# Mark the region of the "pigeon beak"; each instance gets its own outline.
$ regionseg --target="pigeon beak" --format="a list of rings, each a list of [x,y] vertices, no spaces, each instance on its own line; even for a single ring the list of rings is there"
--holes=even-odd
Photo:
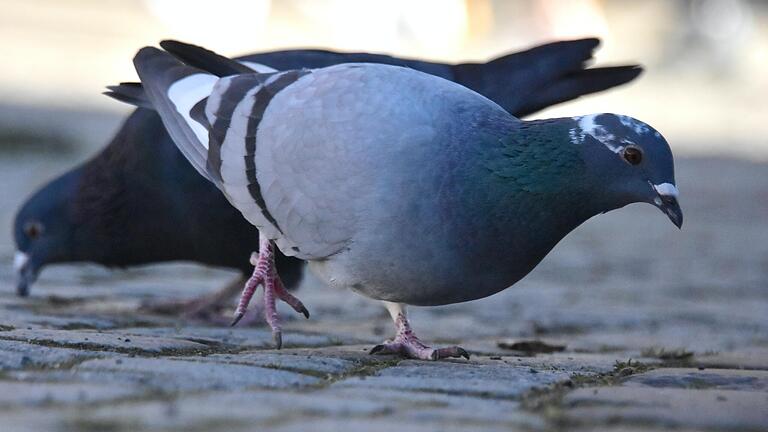
[[[16,272],[17,280],[16,290],[18,296],[25,297],[29,295],[29,288],[33,282],[34,283],[37,278],[37,272],[34,266],[30,262],[30,256],[25,253],[17,251],[14,257],[13,266],[15,274]]]
[[[664,183],[657,185],[651,184],[658,195],[654,198],[654,204],[667,215],[674,225],[675,224],[680,230],[683,223],[683,215],[677,199],[679,194],[678,190],[675,185],[668,183]]]

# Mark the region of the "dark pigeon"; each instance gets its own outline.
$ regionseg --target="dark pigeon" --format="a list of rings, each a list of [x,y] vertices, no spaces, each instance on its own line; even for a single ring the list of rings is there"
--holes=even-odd
[[[251,272],[246,259],[257,242],[258,231],[230,206],[215,186],[196,173],[174,145],[156,113],[150,109],[138,108],[127,120],[112,141],[94,158],[53,180],[38,191],[21,207],[15,219],[14,234],[18,252],[14,263],[18,274],[17,294],[24,296],[44,266],[56,263],[93,262],[109,267],[126,267],[157,262],[188,261],[240,270],[245,279]],[[553,43],[497,58],[487,63],[441,64],[368,53],[340,53],[318,50],[292,50],[249,55],[238,60],[258,63],[279,70],[322,67],[346,62],[370,62],[404,66],[458,82],[488,97],[516,116],[524,116],[551,105],[629,82],[639,75],[643,69],[635,65],[593,68],[585,68],[599,42],[596,38]],[[301,281],[302,261],[277,254],[277,266],[287,288],[295,287]],[[141,107],[144,96],[141,85],[123,84],[118,95]],[[216,73],[226,75],[237,72],[223,70]],[[182,45],[176,54],[184,57]],[[232,295],[240,288],[229,289]]]

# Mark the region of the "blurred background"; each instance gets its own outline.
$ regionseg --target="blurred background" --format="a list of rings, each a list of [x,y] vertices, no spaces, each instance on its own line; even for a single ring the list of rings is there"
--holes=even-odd
[[[717,156],[762,162],[768,158],[768,2],[740,0],[518,0],[398,0],[376,1],[346,0],[219,0],[215,2],[183,0],[0,0],[0,170],[3,174],[0,250],[12,254],[13,244],[8,232],[15,209],[38,186],[103,148],[131,108],[100,95],[106,85],[136,79],[131,60],[138,48],[169,37],[196,43],[229,56],[283,48],[318,47],[344,51],[366,51],[452,62],[483,60],[552,40],[597,36],[604,41],[596,56],[596,64],[641,63],[647,71],[634,83],[538,113],[537,118],[601,112],[618,112],[635,116],[657,127],[667,138],[677,156]]]
[[[220,0],[215,2],[180,0],[0,0],[0,56],[3,60],[0,70],[0,126],[17,128],[36,125],[36,109],[125,113],[130,109],[100,95],[105,85],[136,78],[130,59],[139,47],[172,37],[199,44],[228,55],[295,47],[319,47],[345,51],[366,51],[453,62],[485,59],[555,39],[599,36],[604,42],[596,57],[599,64],[634,62],[644,64],[647,73],[631,86],[606,94],[601,94],[538,114],[548,116],[605,111],[627,113],[653,124],[668,138],[676,152],[687,154],[735,153],[739,156],[764,159],[768,156],[768,33],[768,2],[739,0],[604,0],[398,0],[376,1],[344,0]],[[79,124],[73,131],[63,124],[63,130],[50,130],[83,145]]]

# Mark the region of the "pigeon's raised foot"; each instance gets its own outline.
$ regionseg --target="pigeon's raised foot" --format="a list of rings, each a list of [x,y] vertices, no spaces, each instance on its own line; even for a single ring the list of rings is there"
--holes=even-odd
[[[470,357],[468,352],[462,348],[457,346],[438,348],[433,348],[426,345],[415,335],[406,316],[404,305],[396,303],[384,302],[395,323],[397,333],[395,339],[376,346],[370,352],[370,354],[399,354],[408,358],[426,360],[437,360],[445,358],[453,358],[462,357],[469,359]]]
[[[277,350],[282,347],[282,332],[276,308],[276,300],[280,299],[288,304],[297,312],[309,319],[309,312],[300,300],[286,290],[276,271],[274,257],[275,251],[271,241],[262,237],[258,253],[251,253],[250,262],[255,267],[253,273],[246,283],[236,309],[232,326],[236,325],[244,316],[251,299],[260,285],[264,287],[264,318],[272,330],[273,337]]]

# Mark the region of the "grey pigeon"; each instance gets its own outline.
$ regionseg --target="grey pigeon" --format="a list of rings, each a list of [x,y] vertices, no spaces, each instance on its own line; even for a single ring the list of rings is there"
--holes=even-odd
[[[406,317],[406,305],[441,305],[483,298],[507,288],[528,274],[565,235],[593,216],[636,202],[647,202],[661,209],[679,228],[682,223],[671,151],[665,139],[649,125],[625,115],[605,114],[532,121],[519,120],[492,101],[461,85],[407,68],[374,64],[352,63],[311,70],[293,70],[267,74],[243,73],[222,78],[185,64],[160,49],[144,47],[133,60],[149,100],[158,111],[172,139],[198,172],[212,182],[260,233],[259,251],[250,258],[256,268],[242,295],[235,317],[241,316],[257,287],[263,284],[266,318],[280,347],[281,333],[274,302],[280,298],[299,312],[305,309],[299,300],[285,291],[274,267],[274,243],[284,254],[305,260],[320,279],[333,287],[346,288],[384,302],[396,325],[396,338],[372,349],[373,353],[398,353],[417,359],[469,356],[461,347],[432,348],[418,340]]]
[[[253,269],[245,259],[259,233],[233,208],[215,186],[198,175],[174,145],[140,85],[127,84],[111,88],[110,95],[122,100],[149,108],[136,110],[102,151],[87,162],[54,179],[31,196],[18,211],[14,223],[14,236],[16,243],[17,293],[25,295],[41,270],[49,264],[88,261],[111,267],[125,267],[157,262],[185,260],[238,269],[246,280]],[[368,62],[404,66],[458,82],[488,97],[516,116],[522,116],[556,103],[629,82],[640,74],[641,68],[634,65],[586,68],[599,40],[592,38],[578,40],[559,41],[502,56],[485,63],[444,64],[366,53],[342,53],[318,50],[285,50],[247,55],[236,59],[242,64],[224,63],[214,57],[209,61],[197,48],[171,43],[177,55],[190,54],[185,58],[193,65],[223,75],[244,72],[243,64],[260,71],[326,67],[337,63]],[[242,282],[236,281],[219,292],[190,300],[153,301],[146,304],[150,310],[175,313],[180,309],[188,316],[210,318],[242,288]],[[288,289],[298,284],[303,269],[302,260],[276,255],[278,269]]]

